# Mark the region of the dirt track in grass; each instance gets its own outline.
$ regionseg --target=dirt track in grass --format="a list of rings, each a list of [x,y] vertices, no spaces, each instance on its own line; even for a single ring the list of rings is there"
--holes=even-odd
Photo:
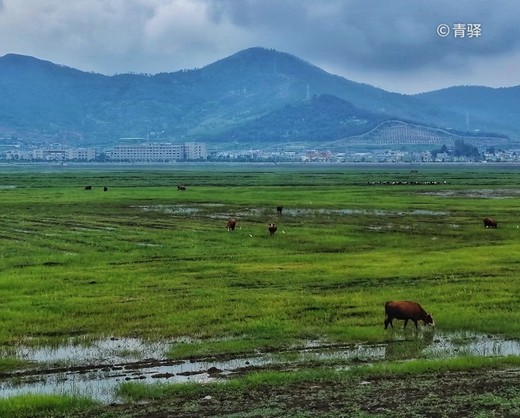
[[[346,417],[367,416],[396,417],[468,417],[472,416],[495,417],[520,417],[520,367],[497,370],[479,370],[378,378],[350,378],[332,383],[316,381],[297,384],[222,392],[209,385],[205,391],[194,396],[187,395],[129,405],[110,405],[99,410],[99,416],[135,418],[198,417]]]

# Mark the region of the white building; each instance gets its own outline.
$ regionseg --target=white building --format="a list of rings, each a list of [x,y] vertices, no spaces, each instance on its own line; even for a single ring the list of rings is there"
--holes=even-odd
[[[6,160],[26,160],[49,161],[79,160],[84,161],[90,161],[95,159],[98,154],[96,148],[36,148],[38,149],[26,150],[11,150],[6,152]]]
[[[90,161],[95,159],[98,155],[98,151],[94,148],[67,148],[65,154],[65,159],[70,160],[83,160]]]
[[[182,144],[160,143],[145,143],[133,145],[118,145],[113,148],[111,152],[111,160],[118,162],[164,162],[194,160],[206,160],[208,156],[206,144],[197,142],[190,142]],[[90,161],[95,160],[99,153],[97,149],[93,148],[77,148],[51,147],[49,148],[40,148],[29,150],[18,150],[20,149],[6,151],[5,156],[6,160],[63,161],[67,160],[74,161]]]
[[[128,145],[119,145],[114,147],[111,154],[111,159],[114,161],[120,161],[135,162],[139,161],[144,162],[154,162],[177,161],[184,160],[184,145],[163,144],[159,143],[144,143],[146,144]]]
[[[197,142],[186,142],[185,145],[185,160],[206,160],[208,155],[206,145],[205,143]]]
[[[197,143],[193,142],[182,144],[160,143],[148,143],[132,145],[119,145],[114,147],[111,154],[111,159],[114,161],[139,162],[162,162],[207,159],[207,152],[205,143]]]

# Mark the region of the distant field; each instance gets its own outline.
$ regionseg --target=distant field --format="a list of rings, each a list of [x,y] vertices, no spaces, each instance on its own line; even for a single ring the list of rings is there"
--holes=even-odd
[[[257,349],[275,349],[311,340],[338,342],[381,342],[392,339],[393,332],[383,330],[384,302],[391,299],[417,300],[433,315],[440,331],[466,330],[520,339],[520,282],[517,275],[520,264],[520,170],[514,167],[373,168],[252,166],[237,168],[208,167],[201,169],[144,170],[62,169],[44,171],[12,170],[0,172],[0,295],[0,341],[1,345],[58,343],[72,337],[135,337],[158,340],[189,336],[198,342],[172,348],[171,356],[185,358],[199,353],[212,354],[247,352]],[[482,217],[491,215],[498,220],[498,229],[484,229]],[[236,231],[225,230],[228,217],[237,219]],[[273,221],[279,227],[275,235],[270,237],[266,226]],[[283,215],[276,214],[277,205],[284,205]],[[187,191],[177,191],[177,184],[186,184]],[[394,320],[397,330],[403,324]]]
[[[0,178],[0,196],[3,209],[0,219],[0,239],[2,310],[0,340],[7,343],[85,335],[95,337],[108,335],[159,338],[179,336],[250,338],[266,344],[283,344],[285,340],[324,337],[340,340],[378,340],[386,338],[382,328],[382,304],[389,299],[418,299],[435,317],[440,328],[477,330],[520,337],[517,267],[520,260],[519,171],[459,168],[422,169],[415,173],[408,169],[308,169],[297,171],[263,167],[257,171],[83,171],[4,173]],[[483,229],[482,217],[495,216],[500,224],[497,230]],[[229,233],[225,227],[227,217],[237,218],[238,229]],[[279,229],[275,236],[268,236],[267,223],[277,222]],[[175,190],[178,183],[187,184],[186,193]],[[282,216],[276,214],[277,204],[285,206]]]

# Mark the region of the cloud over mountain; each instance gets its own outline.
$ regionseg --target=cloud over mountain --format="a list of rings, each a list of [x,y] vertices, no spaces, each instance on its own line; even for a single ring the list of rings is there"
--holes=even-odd
[[[340,75],[399,92],[417,92],[464,84],[507,86],[520,84],[520,76],[516,70],[520,65],[520,27],[517,23],[519,6],[517,0],[462,0],[455,2],[448,0],[423,1],[395,0],[388,2],[360,0],[247,0],[88,0],[73,1],[51,0],[0,0],[0,55],[11,52],[36,56],[80,69],[108,74],[132,72],[147,73],[170,72],[185,68],[199,67],[252,45],[261,45],[292,53]],[[452,36],[440,38],[435,29],[442,23],[451,27],[456,23],[481,25],[481,37],[456,39]]]

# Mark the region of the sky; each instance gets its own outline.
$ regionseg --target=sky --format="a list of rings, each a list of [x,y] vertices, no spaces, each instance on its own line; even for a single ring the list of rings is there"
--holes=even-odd
[[[129,72],[154,74],[202,67],[246,48],[260,46],[292,54],[327,71],[357,82],[366,83],[389,91],[410,94],[460,85],[480,85],[492,87],[520,86],[520,0],[190,0],[0,0],[0,56],[10,53],[23,54],[86,71],[110,75]]]

